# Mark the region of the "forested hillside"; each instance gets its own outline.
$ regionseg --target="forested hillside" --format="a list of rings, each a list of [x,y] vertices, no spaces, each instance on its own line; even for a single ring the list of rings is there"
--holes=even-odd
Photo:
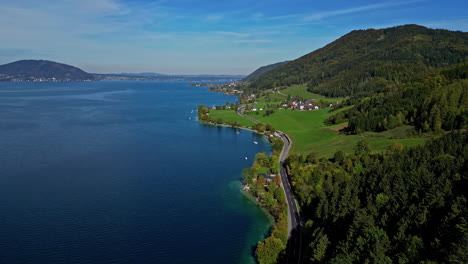
[[[363,100],[350,100],[345,104],[356,104],[353,108],[336,114],[329,119],[327,123],[334,124],[349,120],[348,133],[355,134],[366,131],[372,131],[379,132],[395,128],[404,125],[411,125],[421,132],[459,129],[468,128],[468,62],[435,72],[434,72],[416,80],[392,87]]]
[[[442,68],[468,61],[468,33],[443,30],[430,29],[416,25],[408,25],[384,29],[355,30],[322,48],[281,66],[261,76],[256,80],[249,84],[249,88],[254,91],[269,89],[280,86],[287,86],[295,84],[307,84],[311,92],[333,97],[361,95],[387,87],[393,84],[397,85],[422,76],[436,68]]]
[[[306,258],[315,263],[466,263],[468,259],[468,208],[467,204],[468,172],[468,135],[455,132],[422,146],[403,150],[401,145],[395,143],[383,154],[371,153],[364,140],[358,143],[352,156],[338,151],[332,159],[318,159],[313,153],[307,157],[296,155],[289,156],[287,166],[292,176],[291,180],[298,198],[304,222],[304,241]]]

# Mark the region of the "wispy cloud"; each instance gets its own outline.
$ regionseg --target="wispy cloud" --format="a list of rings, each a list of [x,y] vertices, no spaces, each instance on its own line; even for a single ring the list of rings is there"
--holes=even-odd
[[[249,43],[253,44],[262,43],[267,43],[272,42],[272,40],[264,39],[244,39],[242,40],[236,40],[233,42],[238,43]]]
[[[192,73],[211,68],[215,72],[222,72],[226,67],[222,61],[230,61],[229,66],[251,69],[252,65],[258,66],[297,57],[319,48],[353,29],[368,28],[377,25],[395,25],[405,23],[417,23],[432,27],[467,30],[468,22],[461,6],[465,6],[462,0],[452,6],[447,5],[446,10],[439,10],[436,4],[429,0],[374,0],[363,0],[356,4],[352,1],[338,0],[309,3],[305,0],[297,0],[300,4],[275,0],[239,1],[197,2],[182,0],[137,1],[131,0],[46,0],[37,5],[36,0],[0,0],[0,35],[5,36],[1,41],[0,62],[28,57],[42,57],[80,65],[115,65],[115,69],[124,71],[123,65],[128,65],[128,71],[166,71],[160,70],[192,67]]]
[[[243,38],[248,37],[251,35],[248,33],[238,32],[222,31],[214,31],[213,33],[226,36],[232,37],[236,37]]]
[[[224,16],[219,14],[215,15],[209,15],[204,18],[204,21],[209,22],[218,22],[222,20],[223,20]]]
[[[350,14],[386,8],[398,6],[402,6],[412,4],[417,2],[421,2],[424,0],[411,0],[413,1],[398,2],[400,1],[394,2],[388,2],[366,5],[349,8],[329,11],[319,12],[304,16],[302,21],[313,21],[320,20],[327,17],[337,16]]]
[[[118,2],[113,0],[67,0],[62,3],[70,7],[70,11],[73,11],[77,13],[85,12],[87,14],[91,14],[100,16],[115,15],[120,15],[128,13],[128,9]]]

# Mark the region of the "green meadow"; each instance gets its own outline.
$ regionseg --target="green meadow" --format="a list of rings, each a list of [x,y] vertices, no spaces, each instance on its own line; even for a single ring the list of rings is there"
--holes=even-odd
[[[373,151],[383,151],[393,142],[397,142],[402,144],[407,147],[423,144],[429,137],[420,137],[415,135],[412,127],[404,126],[380,133],[368,132],[357,135],[346,135],[337,131],[341,127],[347,123],[330,126],[326,126],[324,122],[329,116],[338,112],[347,110],[353,106],[348,106],[332,113],[328,113],[331,108],[309,111],[304,111],[285,109],[275,109],[273,114],[267,116],[263,116],[266,110],[251,112],[246,112],[247,115],[265,124],[270,124],[276,129],[284,132],[288,134],[293,142],[291,151],[296,153],[307,154],[311,152],[315,152],[320,156],[324,156],[331,157],[336,152],[340,150],[349,153],[354,152],[353,148],[359,140],[365,140]],[[308,92],[306,86],[302,85],[296,85],[291,87],[280,89],[280,93],[273,93],[257,98],[255,106],[258,109],[265,108],[269,105],[281,103],[286,99],[289,94],[292,97],[300,97],[307,99],[323,100],[331,103],[343,101],[345,98],[329,98]],[[242,117],[232,110],[211,110],[210,115],[213,120],[220,117],[224,122],[229,121],[236,122],[242,126],[247,127],[251,127],[255,124],[249,120]]]
[[[240,116],[233,110],[211,110],[209,114],[212,119],[213,120],[217,120],[215,119],[220,118],[224,121],[229,121],[236,122],[242,126],[247,127],[251,127],[256,124],[255,123],[247,119]]]
[[[331,156],[337,151],[352,152],[355,145],[358,141],[363,139],[369,143],[370,147],[373,151],[383,151],[393,142],[398,142],[406,146],[412,146],[424,143],[425,139],[421,137],[404,138],[400,135],[394,136],[390,130],[385,134],[378,133],[357,135],[344,135],[332,129],[341,125],[329,126],[324,126],[324,120],[328,118],[330,114],[328,113],[329,109],[323,109],[321,110],[308,111],[288,110],[278,110],[273,114],[269,116],[263,117],[263,111],[259,111],[259,114],[249,113],[249,116],[256,119],[265,124],[270,124],[276,129],[284,132],[288,134],[293,142],[292,147],[292,152],[307,154],[311,152],[315,152],[322,156]]]

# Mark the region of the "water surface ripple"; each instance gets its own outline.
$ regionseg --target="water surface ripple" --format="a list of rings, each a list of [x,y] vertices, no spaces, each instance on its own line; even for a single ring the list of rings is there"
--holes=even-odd
[[[252,263],[251,249],[268,231],[268,218],[239,192],[239,181],[242,168],[249,166],[256,152],[269,150],[268,142],[249,132],[201,125],[196,120],[196,109],[199,104],[213,105],[237,100],[231,96],[208,92],[206,88],[189,86],[182,82],[92,82],[70,83],[3,83],[0,88],[0,263]]]

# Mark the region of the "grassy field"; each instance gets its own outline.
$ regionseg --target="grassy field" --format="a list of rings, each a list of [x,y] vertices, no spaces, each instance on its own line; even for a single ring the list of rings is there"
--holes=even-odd
[[[286,98],[287,100],[287,96],[282,95],[277,93],[272,93],[265,96],[263,96],[259,98],[257,98],[257,102],[260,103],[264,103],[268,102],[272,103],[274,102],[278,103],[283,102]]]
[[[388,131],[387,134],[372,133],[360,135],[343,135],[324,125],[323,122],[329,116],[327,108],[322,110],[311,111],[279,110],[272,115],[263,118],[261,111],[259,115],[251,114],[250,116],[266,124],[270,124],[277,129],[287,133],[291,138],[293,142],[292,147],[292,152],[307,154],[311,152],[315,152],[322,156],[332,156],[336,151],[341,150],[349,153],[353,152],[353,148],[358,141],[363,139],[369,143],[370,147],[373,151],[383,151],[393,142],[398,142],[406,146],[412,146],[424,143],[425,139],[420,137],[398,139]]]
[[[210,113],[210,117],[214,119],[219,118],[220,118],[226,121],[231,121],[236,122],[242,126],[247,127],[251,127],[256,124],[255,123],[238,115],[237,114],[234,110],[211,110]]]
[[[280,109],[276,109],[274,114],[264,117],[265,110],[248,113],[249,116],[286,133],[290,136],[293,142],[291,151],[296,153],[307,154],[311,152],[315,152],[322,156],[331,157],[335,152],[340,150],[348,153],[352,153],[354,147],[359,140],[364,140],[369,143],[371,150],[376,151],[383,151],[393,142],[398,142],[408,147],[423,144],[429,136],[425,137],[418,137],[413,128],[405,126],[380,133],[368,132],[358,135],[344,135],[332,129],[333,128],[342,126],[346,123],[332,126],[325,126],[323,122],[331,115],[350,108],[353,106],[349,106],[332,113],[328,113],[330,108],[311,111],[304,111]],[[345,98],[328,98],[308,92],[306,86],[301,85],[297,85],[279,90],[283,94],[274,93],[256,99],[257,103],[255,105],[256,109],[263,108],[268,104],[280,103],[286,99],[288,95],[295,97],[297,96],[308,99],[323,100],[330,102],[342,101]],[[233,110],[212,110],[210,114],[212,118],[220,118],[226,121],[235,121],[243,126],[250,127],[254,125],[254,123],[237,115]]]

